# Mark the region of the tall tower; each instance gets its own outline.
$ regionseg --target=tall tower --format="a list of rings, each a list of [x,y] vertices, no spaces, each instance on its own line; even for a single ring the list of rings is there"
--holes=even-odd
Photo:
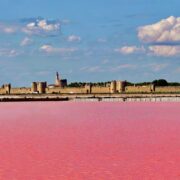
[[[57,72],[56,73],[55,85],[57,86],[61,86],[61,82],[59,77],[59,73]]]

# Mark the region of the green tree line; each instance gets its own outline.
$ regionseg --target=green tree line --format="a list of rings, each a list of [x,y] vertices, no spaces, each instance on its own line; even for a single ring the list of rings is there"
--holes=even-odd
[[[133,85],[140,86],[155,84],[153,85],[158,86],[180,86],[180,83],[176,82],[169,82],[164,79],[157,79],[159,80],[155,80],[151,82],[144,82],[134,83],[126,81],[126,85],[129,86]],[[68,87],[83,87],[87,84],[89,84],[93,86],[103,86],[101,87],[105,86],[104,87],[108,85],[109,83],[110,85],[110,81],[106,81],[108,82],[73,82],[69,84],[68,83]]]

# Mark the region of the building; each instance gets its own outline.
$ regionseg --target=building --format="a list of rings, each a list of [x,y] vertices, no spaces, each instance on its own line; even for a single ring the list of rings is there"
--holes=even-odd
[[[83,85],[83,86],[78,87],[74,86],[73,87],[67,86],[67,80],[65,79],[61,79],[58,72],[57,71],[55,78],[55,84],[53,84],[47,85],[47,82],[32,82],[32,83],[31,87],[12,87],[11,84],[6,84],[1,87],[0,88],[0,95],[11,95],[32,94],[110,94],[131,93],[129,94],[138,93],[180,93],[180,86],[156,86],[152,84],[144,85],[138,85],[136,86],[127,84],[126,81],[122,81],[116,80],[112,81],[105,85],[101,84],[96,85],[92,83],[88,83]]]
[[[31,92],[33,93],[42,94],[46,93],[47,83],[48,82],[33,82],[31,88]]]
[[[56,72],[55,83],[56,84],[51,84],[47,86],[50,88],[58,87],[63,88],[67,86],[67,79],[61,79],[58,72]]]

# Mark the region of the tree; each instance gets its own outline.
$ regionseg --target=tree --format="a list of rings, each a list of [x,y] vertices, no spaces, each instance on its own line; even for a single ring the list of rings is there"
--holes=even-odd
[[[164,79],[160,79],[158,80],[154,80],[152,83],[156,86],[168,86],[168,82]]]

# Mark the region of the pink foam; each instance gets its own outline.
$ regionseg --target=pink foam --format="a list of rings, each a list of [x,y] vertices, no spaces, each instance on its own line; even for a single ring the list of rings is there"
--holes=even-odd
[[[106,179],[110,180],[147,179],[180,179],[180,103],[123,103],[83,102],[76,103],[70,102],[33,102],[29,103],[0,103],[0,179],[10,180],[14,179],[23,180],[72,180],[95,180]]]

